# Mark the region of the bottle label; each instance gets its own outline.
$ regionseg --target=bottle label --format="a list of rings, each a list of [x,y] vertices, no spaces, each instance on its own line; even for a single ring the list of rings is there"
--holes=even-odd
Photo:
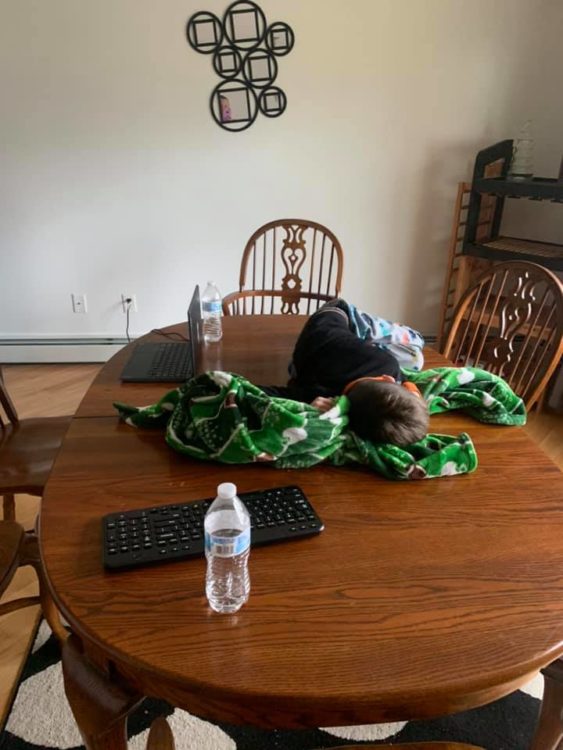
[[[250,548],[251,536],[250,528],[238,534],[240,535],[233,537],[220,536],[215,534],[205,533],[205,547],[206,551],[214,556],[225,557],[229,557],[236,556],[245,552]]]
[[[222,311],[222,304],[220,300],[216,300],[212,301],[202,301],[202,309],[204,313],[217,314],[221,315]]]

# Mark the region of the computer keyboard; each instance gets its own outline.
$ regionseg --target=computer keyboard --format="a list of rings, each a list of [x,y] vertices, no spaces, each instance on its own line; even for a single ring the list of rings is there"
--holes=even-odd
[[[185,380],[191,373],[191,352],[188,344],[176,343],[161,343],[156,345],[154,353],[154,358],[149,369],[148,376],[152,378],[166,378],[179,381]]]
[[[111,514],[103,517],[103,563],[107,569],[116,570],[175,560],[182,560],[204,554],[204,538],[203,523],[205,514],[214,498],[204,500],[160,506]],[[238,494],[251,516],[251,542],[252,546],[301,538],[317,534],[324,529],[323,523],[300,488],[295,485]]]

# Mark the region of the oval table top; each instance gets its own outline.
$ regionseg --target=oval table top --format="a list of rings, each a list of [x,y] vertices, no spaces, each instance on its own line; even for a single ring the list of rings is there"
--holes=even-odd
[[[469,431],[477,448],[480,468],[470,475],[414,482],[391,482],[364,468],[320,466],[305,470],[277,470],[266,465],[232,466],[192,461],[169,450],[160,431],[140,431],[119,422],[110,404],[115,398],[139,405],[154,402],[167,385],[125,385],[117,380],[130,346],[104,366],[76,414],[45,491],[41,515],[42,556],[55,598],[76,633],[113,662],[113,674],[124,676],[144,694],[166,698],[178,706],[212,719],[272,727],[328,726],[405,719],[443,714],[483,704],[512,690],[563,652],[563,482],[558,468],[516,427],[485,426],[460,414],[431,417],[431,431],[453,434]],[[200,559],[117,573],[104,572],[101,557],[101,518],[105,513],[212,496],[221,481],[234,481],[241,492],[293,483],[302,487],[326,524],[319,537],[251,550],[250,567],[252,591],[248,602],[236,615],[216,615],[207,606],[204,593],[205,560]],[[284,382],[288,357],[303,319],[266,317],[225,318],[223,343],[206,347],[203,366],[236,370],[260,383]],[[426,366],[444,364],[444,358],[429,350]]]

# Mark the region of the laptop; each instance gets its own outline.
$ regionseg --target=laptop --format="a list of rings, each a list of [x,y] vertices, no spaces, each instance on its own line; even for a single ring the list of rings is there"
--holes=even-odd
[[[201,310],[199,286],[196,285],[189,307],[187,316],[188,322],[189,341],[184,342],[138,343],[119,377],[124,382],[182,382],[197,374],[197,369],[201,335]]]

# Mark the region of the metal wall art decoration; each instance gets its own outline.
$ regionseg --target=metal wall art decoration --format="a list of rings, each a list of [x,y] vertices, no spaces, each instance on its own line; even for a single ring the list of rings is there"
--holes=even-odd
[[[286,107],[287,99],[283,90],[273,85],[278,74],[278,58],[285,56],[293,49],[295,38],[292,30],[285,22],[276,22],[268,26],[265,15],[259,6],[250,0],[237,0],[227,8],[222,21],[211,12],[203,11],[196,13],[189,19],[186,30],[188,42],[199,53],[212,55],[213,69],[222,80],[211,93],[210,106],[212,115],[216,123],[226,130],[237,132],[248,128],[255,120],[259,112],[270,118],[281,116]]]

